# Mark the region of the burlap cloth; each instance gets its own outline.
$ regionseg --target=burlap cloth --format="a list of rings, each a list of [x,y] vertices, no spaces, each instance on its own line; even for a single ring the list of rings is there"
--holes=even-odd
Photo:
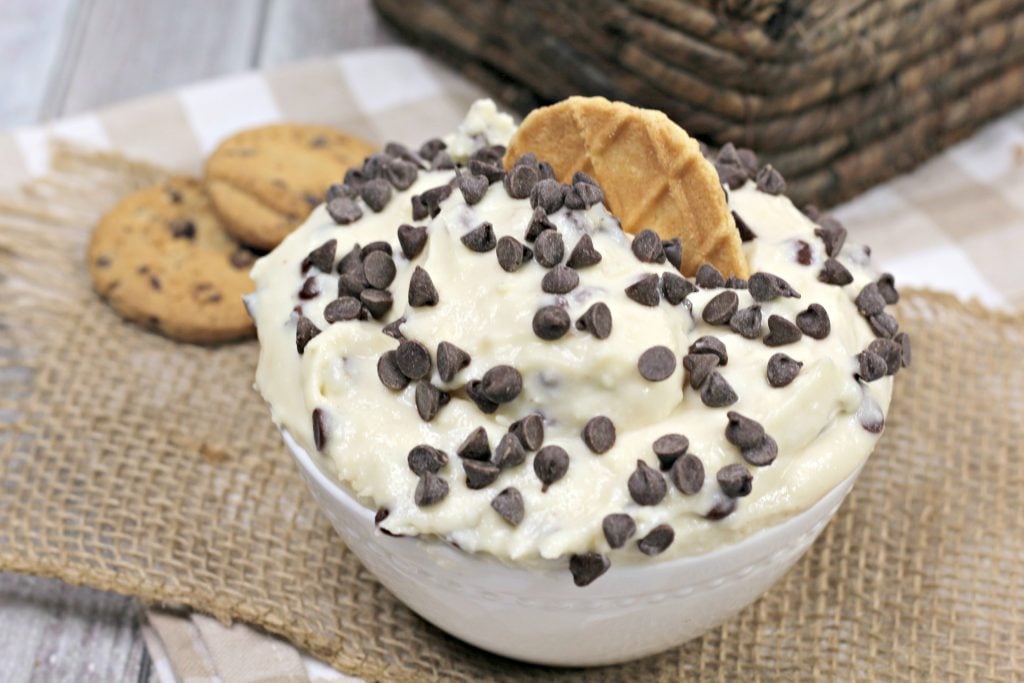
[[[766,596],[720,628],[671,652],[626,665],[592,670],[552,670],[512,662],[463,645],[416,617],[376,582],[341,543],[308,496],[252,384],[256,343],[207,348],[179,345],[122,322],[92,294],[82,259],[89,226],[119,195],[159,178],[163,172],[119,157],[58,148],[53,173],[0,203],[0,569],[45,575],[198,610],[224,620],[243,620],[285,637],[342,670],[372,680],[518,680],[528,678],[618,680],[816,680],[820,679],[1021,680],[1024,671],[1024,314],[999,313],[926,291],[906,291],[897,313],[914,340],[914,366],[899,376],[886,433],[849,499],[806,557]]]

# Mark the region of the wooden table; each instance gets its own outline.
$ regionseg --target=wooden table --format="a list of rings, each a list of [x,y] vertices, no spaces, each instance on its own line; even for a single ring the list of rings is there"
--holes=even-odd
[[[224,74],[264,67],[360,47],[399,42],[363,0],[0,0],[0,127],[27,125],[92,109],[120,100]],[[0,679],[3,683],[77,681],[150,681],[154,675],[140,636],[135,603],[130,598],[69,586],[57,581],[0,573]]]

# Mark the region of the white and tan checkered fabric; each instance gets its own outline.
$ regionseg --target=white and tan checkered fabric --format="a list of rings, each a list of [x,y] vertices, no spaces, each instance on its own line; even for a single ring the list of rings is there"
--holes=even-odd
[[[344,53],[333,59],[311,61],[271,71],[241,75],[203,83],[41,126],[0,132],[0,188],[45,174],[48,166],[48,138],[55,136],[106,149],[188,173],[200,173],[203,157],[227,134],[245,127],[282,120],[332,124],[381,144],[390,139],[412,144],[448,131],[460,120],[469,103],[484,93],[443,67],[408,48],[385,48]],[[950,291],[997,308],[1024,305],[1024,269],[1018,265],[1019,254],[1024,253],[1024,112],[1023,108],[996,121],[911,174],[890,181],[836,209],[835,214],[849,227],[852,240],[871,244],[880,267],[894,273],[898,283]],[[206,617],[150,609],[144,616],[142,631],[161,681],[211,682],[354,681],[297,652],[291,645],[241,625],[226,627]]]

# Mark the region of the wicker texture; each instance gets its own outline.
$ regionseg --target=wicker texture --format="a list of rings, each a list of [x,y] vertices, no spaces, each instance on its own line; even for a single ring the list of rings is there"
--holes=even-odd
[[[89,225],[120,195],[158,179],[161,171],[114,158],[62,151],[57,155],[55,175],[0,203],[0,387],[0,568],[51,576],[258,624],[348,672],[374,680],[524,680],[541,675],[551,680],[730,680],[779,681],[852,679],[1009,681],[1024,678],[1024,564],[1024,425],[1024,316],[996,313],[934,293],[906,292],[898,314],[915,341],[915,366],[901,375],[886,434],[844,507],[810,552],[767,596],[720,628],[682,648],[632,664],[588,671],[540,669],[493,657],[453,640],[414,616],[373,580],[337,538],[308,495],[251,385],[256,355],[255,343],[209,349],[179,345],[120,321],[90,292],[82,258]]]
[[[409,37],[428,46],[521,111],[574,94],[598,94],[665,111],[692,134],[715,146],[732,140],[757,150],[786,175],[793,198],[830,205],[919,163],[1000,113],[1024,101],[1024,0],[842,0],[763,1],[723,0],[525,0],[511,4],[497,0],[432,0],[416,3],[374,0],[381,12]]]

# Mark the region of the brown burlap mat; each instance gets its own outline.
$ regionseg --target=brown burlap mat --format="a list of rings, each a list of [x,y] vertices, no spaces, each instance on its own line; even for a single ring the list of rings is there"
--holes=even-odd
[[[542,674],[551,679],[640,680],[805,680],[818,679],[1021,680],[1024,671],[1024,315],[997,313],[935,293],[908,292],[899,308],[900,320],[915,340],[914,367],[900,375],[888,429],[850,498],[807,556],[760,601],[708,635],[671,652],[622,666],[591,670],[548,670],[504,660],[455,641],[414,616],[373,580],[335,535],[303,487],[252,385],[256,343],[212,348],[179,345],[122,322],[91,293],[82,258],[89,225],[116,197],[161,175],[159,170],[65,148],[57,151],[54,174],[0,203],[0,569],[41,574],[137,596],[146,601],[182,604],[227,620],[243,620],[278,633],[348,673],[384,680],[518,680]]]

